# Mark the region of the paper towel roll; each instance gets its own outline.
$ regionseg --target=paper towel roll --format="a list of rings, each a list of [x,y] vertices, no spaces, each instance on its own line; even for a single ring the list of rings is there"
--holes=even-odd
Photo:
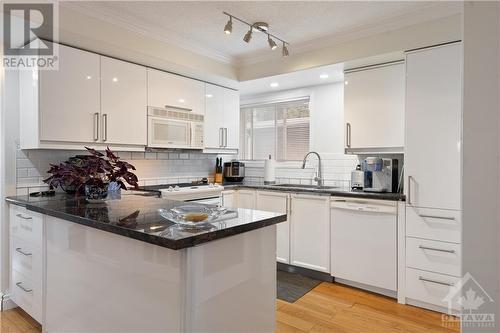
[[[276,161],[269,155],[269,159],[265,160],[264,169],[264,184],[275,184],[275,165]]]

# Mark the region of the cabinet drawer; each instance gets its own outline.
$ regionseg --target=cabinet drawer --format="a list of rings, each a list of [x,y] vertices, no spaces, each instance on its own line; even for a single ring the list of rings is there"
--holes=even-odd
[[[406,297],[411,299],[441,307],[447,308],[448,304],[445,299],[450,291],[452,286],[456,284],[459,280],[459,278],[446,275],[428,272],[410,268],[406,268]]]
[[[407,206],[406,209],[406,235],[408,236],[457,243],[461,243],[461,212],[459,211],[422,208]]]
[[[420,269],[445,274],[461,277],[461,245],[459,244],[428,240],[406,237],[406,262],[408,267]]]
[[[41,248],[25,241],[17,237],[11,237],[11,247],[12,269],[16,270],[33,280],[41,279],[41,269],[42,263]]]
[[[10,210],[10,224],[11,234],[31,244],[35,244],[37,246],[41,246],[42,236],[42,221],[43,219],[41,214],[35,212],[29,211],[25,208],[20,206],[11,205]]]
[[[13,269],[12,271],[11,286],[11,296],[13,301],[36,320],[41,323],[41,299],[42,301],[41,294],[42,290],[40,286],[35,283],[30,279],[21,273]]]

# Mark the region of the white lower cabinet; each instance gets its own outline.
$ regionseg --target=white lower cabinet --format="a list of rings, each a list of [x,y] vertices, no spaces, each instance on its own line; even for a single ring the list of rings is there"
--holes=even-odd
[[[11,269],[10,284],[10,294],[12,301],[20,307],[41,324],[42,320],[43,288],[43,253],[42,246],[43,226],[44,220],[41,214],[26,210],[26,208],[14,205],[10,205],[10,265]]]
[[[257,191],[256,203],[256,209],[265,211],[269,211],[288,214],[289,193],[284,193],[268,191]],[[277,244],[276,253],[277,261],[287,264],[290,264],[290,225],[288,221],[277,224]]]
[[[232,190],[224,190],[222,193],[222,206],[228,208],[236,208],[237,201],[236,198],[236,191]]]
[[[256,191],[254,190],[238,190],[237,192],[238,208],[255,209],[256,203]]]
[[[291,257],[290,264],[322,272],[330,273],[330,196],[311,195],[299,194],[291,194],[290,209],[290,231]]]

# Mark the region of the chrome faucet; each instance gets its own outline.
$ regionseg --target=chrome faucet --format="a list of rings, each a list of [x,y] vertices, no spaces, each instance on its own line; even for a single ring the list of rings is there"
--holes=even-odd
[[[317,176],[313,180],[317,182],[317,186],[319,187],[323,186],[322,172],[321,159],[320,155],[316,152],[315,151],[311,151],[306,154],[303,160],[302,169],[305,169],[307,159],[310,154],[314,154],[317,156],[318,160],[318,169]]]

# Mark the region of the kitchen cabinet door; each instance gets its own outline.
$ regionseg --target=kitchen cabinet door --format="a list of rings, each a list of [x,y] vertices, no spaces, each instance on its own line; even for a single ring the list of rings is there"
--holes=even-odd
[[[198,114],[204,114],[205,110],[205,83],[200,81],[173,74],[152,69],[148,69],[148,106],[161,107],[172,107],[186,109]]]
[[[147,141],[147,76],[145,67],[114,59],[106,57],[101,57],[101,126],[102,130],[101,139],[104,142],[113,144],[146,145]]]
[[[406,55],[406,117],[405,169],[407,204],[412,206],[445,209],[461,209],[460,197],[461,183],[461,119],[462,97],[461,43],[457,43],[411,52]]]
[[[256,209],[260,210],[287,214],[288,210],[289,194],[287,193],[272,192],[266,191],[257,191],[257,200]],[[290,264],[290,231],[289,222],[286,221],[281,223],[277,224],[277,246],[276,251],[277,261],[287,264]]]
[[[292,194],[290,206],[291,250],[291,264],[297,266],[328,273],[330,273],[330,210],[329,206],[330,200],[330,196],[306,195]]]
[[[240,92],[225,88],[224,91],[224,116],[225,138],[225,149],[239,149],[239,140],[240,118],[240,110],[239,93]]]
[[[228,208],[237,208],[236,192],[232,190],[228,190],[230,191],[223,191],[222,194],[222,206]]]
[[[225,120],[224,111],[225,113],[225,88],[210,84],[206,84],[206,104],[204,130],[204,144],[205,148],[220,149],[223,145],[223,131]]]
[[[52,142],[67,142],[90,143],[99,140],[98,126],[100,107],[100,56],[96,54],[65,46],[59,44],[59,53],[58,70],[42,70],[38,71],[39,88],[38,92],[40,135],[40,140]]]
[[[237,193],[237,208],[255,209],[256,203],[256,194],[254,190],[238,190]]]
[[[377,148],[386,148],[396,151],[403,152],[404,140],[405,75],[404,63],[400,63],[388,66],[378,67],[347,73],[345,77],[344,94],[344,107],[346,127],[346,149]]]

